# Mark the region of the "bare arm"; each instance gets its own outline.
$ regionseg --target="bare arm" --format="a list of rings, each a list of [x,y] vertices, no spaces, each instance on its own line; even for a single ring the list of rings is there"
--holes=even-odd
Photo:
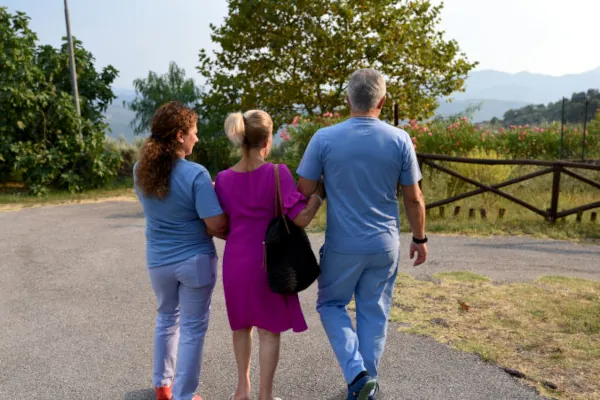
[[[322,204],[322,194],[316,193],[310,196],[310,198],[306,206],[293,220],[294,224],[304,229],[312,220],[315,216]],[[321,199],[318,198],[321,197]]]
[[[217,237],[225,240],[227,236],[229,227],[228,224],[228,219],[226,214],[222,214],[204,219],[206,226],[208,235]]]
[[[418,184],[413,184],[415,185],[401,186],[403,200],[408,220],[413,236],[418,239],[425,239],[425,205],[422,192]],[[428,252],[426,244],[417,244],[411,241],[410,252],[410,258],[412,259],[416,251],[417,257],[415,261],[414,266],[420,265],[426,261]]]
[[[308,198],[310,196],[317,190],[319,183],[318,181],[314,180],[309,180],[305,178],[301,177],[299,177],[298,184],[298,189],[304,196]]]
[[[416,238],[421,239],[425,237],[425,206],[422,192],[418,184],[406,186],[402,185],[401,187],[403,199],[408,221],[413,234]]]

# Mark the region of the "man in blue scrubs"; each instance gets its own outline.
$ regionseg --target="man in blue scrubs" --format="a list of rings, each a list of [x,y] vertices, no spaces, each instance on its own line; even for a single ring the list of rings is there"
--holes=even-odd
[[[418,182],[422,178],[411,139],[406,132],[379,120],[380,114],[385,101],[386,85],[382,74],[372,69],[361,69],[351,76],[347,91],[347,100],[351,108],[351,117],[343,123],[321,129],[311,139],[298,170],[300,191],[307,196],[313,193],[320,178],[324,179],[327,196],[327,223],[325,243],[321,251],[321,270],[317,310],[348,385],[348,400],[375,400],[379,389],[377,382],[378,368],[384,348],[395,279],[398,271],[400,222],[397,191],[400,186],[413,238],[410,247],[410,258],[417,254],[414,266],[424,263],[427,257],[424,201]],[[356,331],[346,309],[354,294],[356,305]]]

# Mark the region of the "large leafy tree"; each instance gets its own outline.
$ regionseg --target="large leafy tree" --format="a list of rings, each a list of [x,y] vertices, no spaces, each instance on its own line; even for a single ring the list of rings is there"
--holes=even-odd
[[[131,111],[135,112],[135,117],[131,124],[135,134],[145,133],[149,132],[152,118],[155,112],[162,104],[175,100],[194,108],[196,107],[200,99],[200,95],[201,91],[192,78],[186,78],[186,74],[184,69],[179,67],[175,62],[171,62],[168,69],[167,73],[160,75],[150,70],[146,78],[137,78],[133,83],[136,93],[136,97],[133,101],[124,103]]]
[[[67,46],[63,45],[61,49],[55,49],[50,46],[36,46],[37,35],[29,28],[29,18],[23,13],[9,14],[5,6],[0,8],[0,179],[22,179],[32,192],[40,194],[51,187],[64,188],[74,191],[100,186],[114,176],[119,163],[119,155],[105,150],[104,145],[106,125],[101,114],[114,97],[110,86],[118,72],[110,65],[98,73],[95,68],[93,56],[83,48],[81,42],[75,41],[75,53],[78,66],[82,114],[80,119],[74,108],[69,75]]]
[[[36,123],[41,109],[49,100],[47,90],[43,86],[44,78],[41,70],[35,66],[35,44],[38,36],[28,28],[28,17],[23,13],[9,14],[5,7],[0,7],[0,167],[0,178],[5,178],[13,172],[14,156],[10,147],[21,135],[26,126]]]
[[[465,75],[477,64],[468,61],[455,40],[446,40],[441,32],[437,30],[443,5],[433,6],[429,0],[400,1],[396,0],[229,0],[229,12],[222,26],[211,25],[212,40],[221,47],[211,56],[202,48],[198,70],[206,79],[210,89],[203,95],[202,110],[220,119],[230,110],[260,107],[271,113],[277,123],[291,120],[292,115],[299,112],[310,114],[344,109],[345,105],[344,95],[349,75],[359,67],[373,67],[387,75],[389,98],[398,103],[401,118],[424,118],[432,116],[437,106],[436,99],[463,89]]]
[[[136,92],[136,98],[130,102],[124,102],[125,106],[135,113],[135,117],[131,124],[136,134],[146,133],[150,131],[152,118],[157,109],[163,104],[174,100],[178,101],[200,112],[198,124],[198,132],[199,142],[195,147],[192,159],[204,165],[213,171],[217,172],[229,166],[230,158],[230,149],[226,140],[220,135],[216,135],[213,129],[206,128],[216,120],[206,118],[201,108],[201,89],[195,82],[193,78],[188,78],[184,69],[178,66],[175,62],[171,62],[167,72],[161,75],[150,71],[146,78],[138,78],[133,82]]]
[[[94,65],[95,59],[92,54],[84,48],[82,42],[73,37],[75,58],[76,64],[79,96],[81,113],[82,118],[97,122],[104,122],[104,112],[116,97],[113,92],[111,86],[113,82],[118,75],[118,71],[111,65],[104,67],[101,71],[97,71]],[[68,46],[65,40],[60,49],[47,45],[40,46],[37,51],[37,65],[57,92],[72,93],[72,86],[68,55]]]

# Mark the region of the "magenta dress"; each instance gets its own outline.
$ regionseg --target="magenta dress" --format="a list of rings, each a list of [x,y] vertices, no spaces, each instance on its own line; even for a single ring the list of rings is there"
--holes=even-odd
[[[215,188],[222,208],[229,218],[230,229],[225,248],[223,260],[223,283],[228,317],[231,329],[236,330],[254,327],[277,333],[292,329],[296,332],[306,331],[307,327],[297,295],[286,296],[273,293],[268,286],[267,275],[264,263],[264,251],[263,242],[269,222],[275,217],[276,193],[274,165],[267,163],[250,172],[237,172],[230,169],[220,172],[215,179]],[[293,219],[303,210],[306,204],[306,199],[297,189],[292,175],[286,165],[280,164],[279,169],[283,202],[286,215]]]

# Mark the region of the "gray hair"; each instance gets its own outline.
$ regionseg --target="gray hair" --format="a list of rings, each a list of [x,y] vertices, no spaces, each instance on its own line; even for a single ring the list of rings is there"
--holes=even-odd
[[[360,69],[352,74],[349,81],[347,90],[350,103],[352,109],[359,112],[367,112],[375,108],[379,102],[386,95],[386,85],[384,77],[381,73],[374,69]]]

